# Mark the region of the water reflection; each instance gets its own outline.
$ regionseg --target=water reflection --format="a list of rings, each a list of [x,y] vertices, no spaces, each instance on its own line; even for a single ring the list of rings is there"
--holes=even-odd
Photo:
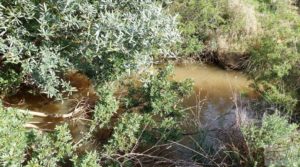
[[[185,79],[190,78],[194,81],[194,92],[191,97],[187,98],[184,102],[185,107],[194,107],[193,112],[194,112],[193,117],[197,114],[200,121],[202,125],[209,124],[216,122],[215,119],[231,111],[236,102],[235,96],[240,95],[244,96],[248,96],[248,98],[255,98],[255,94],[250,87],[251,82],[247,78],[246,76],[241,73],[233,71],[226,71],[215,66],[192,64],[188,64],[184,65],[180,65],[175,68],[175,72],[174,79],[180,81]],[[219,121],[218,124],[222,124]],[[195,109],[197,111],[195,114]]]

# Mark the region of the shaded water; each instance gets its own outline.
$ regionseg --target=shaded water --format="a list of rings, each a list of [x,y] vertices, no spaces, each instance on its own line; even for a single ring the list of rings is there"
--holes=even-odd
[[[73,93],[70,97],[62,102],[52,99],[47,98],[47,96],[39,94],[34,94],[30,92],[31,88],[25,88],[27,87],[22,88],[17,94],[9,97],[4,98],[4,105],[6,106],[23,109],[27,109],[31,111],[34,111],[49,114],[65,114],[70,112],[74,110],[74,108],[79,102],[84,100],[88,100],[88,103],[92,105],[97,99],[97,97],[93,90],[91,81],[85,76],[79,73],[72,73],[65,79],[69,80],[71,85],[77,89],[77,92]],[[87,128],[86,122],[78,120],[75,122],[60,118],[56,118],[48,117],[44,118],[38,117],[34,117],[31,121],[35,125],[41,129],[46,130],[50,130],[54,129],[56,125],[61,123],[68,122],[75,142],[79,141],[83,136],[82,132],[87,131],[88,127]]]

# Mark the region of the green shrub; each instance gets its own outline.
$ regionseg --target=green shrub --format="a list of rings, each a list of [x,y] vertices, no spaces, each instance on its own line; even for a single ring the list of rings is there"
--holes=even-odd
[[[300,165],[300,141],[298,128],[298,124],[290,124],[287,118],[281,116],[276,113],[272,115],[266,115],[263,117],[261,125],[255,125],[251,124],[243,127],[242,130],[247,142],[250,153],[252,155],[252,159],[253,163],[263,167],[264,165],[271,166],[295,166],[295,167]]]
[[[19,0],[4,0],[0,2],[0,19],[2,20],[0,24],[0,55],[5,64],[11,64],[12,69],[20,67],[22,76],[22,82],[30,83],[38,86],[43,93],[47,93],[49,97],[61,97],[63,92],[71,92],[75,90],[62,78],[67,71],[74,70],[79,71],[87,75],[91,79],[98,83],[113,80],[121,76],[127,71],[141,69],[143,66],[151,64],[151,55],[160,53],[161,54],[167,53],[171,44],[178,40],[179,35],[176,27],[176,23],[172,16],[168,15],[159,3],[152,1],[123,0],[113,1],[100,1],[94,0],[90,1],[82,0],[67,1]]]
[[[114,130],[113,135],[106,146],[105,145],[107,152],[112,153],[118,150],[124,152],[128,152],[137,141],[137,137],[141,135],[140,142],[142,144],[148,144],[154,141],[156,142],[160,140],[164,142],[170,139],[176,139],[176,134],[180,128],[179,123],[182,119],[184,115],[183,110],[179,105],[183,98],[189,95],[191,91],[191,81],[187,80],[183,82],[170,81],[169,78],[172,71],[172,67],[167,67],[166,69],[161,69],[157,74],[153,74],[145,77],[150,79],[140,83],[131,83],[133,82],[125,83],[121,87],[128,87],[129,89],[128,95],[120,100],[120,106],[123,106],[126,112],[120,116]],[[104,126],[103,122],[107,123],[106,127],[110,127],[113,121],[111,120],[113,115],[119,115],[115,110],[111,110],[111,104],[114,104],[115,99],[106,98],[107,102],[100,105],[98,109],[102,110],[102,115],[108,115],[104,119],[100,114],[94,119],[99,119],[100,126]],[[109,112],[103,112],[104,109]],[[109,111],[114,111],[113,114]]]
[[[201,53],[205,47],[205,42],[211,39],[213,34],[217,29],[221,25],[226,21],[222,18],[222,10],[221,6],[223,2],[223,0],[219,2],[215,1],[209,1],[199,0],[201,1],[193,0],[184,1],[182,0],[175,0],[171,6],[171,10],[175,13],[179,12],[179,18],[180,22],[179,26],[182,36],[183,43],[178,45],[177,50],[178,48],[179,55],[187,56],[190,55],[197,55]]]
[[[191,0],[185,1],[179,0],[175,0],[171,6],[172,12],[178,12],[180,22],[179,29],[181,30],[182,34],[183,43],[178,46],[178,51],[180,55],[185,56],[191,55],[196,56],[210,52],[217,52],[219,55],[236,53],[243,54],[245,53],[249,44],[258,33],[259,26],[256,19],[256,14],[254,8],[246,2],[242,0],[222,0],[218,1],[210,0]]]
[[[74,166],[77,167],[100,167],[99,163],[98,165],[99,160],[99,156],[98,156],[97,152],[88,152],[86,155],[81,157],[82,158],[75,157],[71,160],[74,162]]]
[[[72,155],[73,151],[71,136],[67,125],[60,126],[56,127],[55,132],[51,133],[42,133],[41,131],[26,129],[25,126],[30,117],[27,116],[13,109],[4,109],[1,103],[0,108],[0,164],[2,166],[22,166],[22,164],[26,164],[31,167],[36,166],[57,166],[58,163],[64,162],[64,159]]]
[[[297,80],[300,78],[294,74],[299,70],[300,57],[299,50],[300,20],[299,16],[295,8],[287,1],[257,1],[256,8],[261,12],[260,21],[262,26],[263,34],[251,47],[250,54],[250,62],[248,67],[248,71],[254,79],[258,85],[260,85],[265,88],[263,93],[269,102],[281,106],[285,107],[286,110],[291,111],[293,110],[296,104],[296,97],[295,93],[297,88]]]
[[[15,110],[11,109],[5,110],[3,107],[2,103],[0,103],[0,166],[17,166],[17,164],[22,164],[25,160],[25,152],[28,147],[27,145],[28,139],[27,140],[26,130],[23,126],[25,123],[27,118],[22,114],[16,112]]]

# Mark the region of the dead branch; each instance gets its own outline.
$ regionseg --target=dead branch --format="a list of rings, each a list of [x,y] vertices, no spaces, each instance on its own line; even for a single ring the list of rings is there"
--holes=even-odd
[[[88,106],[86,100],[82,100],[77,103],[77,104],[69,113],[63,114],[56,114],[46,113],[42,111],[38,112],[39,111],[33,111],[22,109],[18,109],[14,108],[17,112],[21,112],[21,113],[30,115],[34,117],[48,118],[65,119],[71,119],[79,116],[87,110]]]
[[[26,114],[28,114],[35,117],[48,118],[56,118],[69,119],[73,118],[77,116],[82,112],[84,108],[82,107],[78,107],[80,108],[77,108],[73,111],[69,113],[65,114],[51,114],[40,112],[33,111],[20,109],[15,109],[19,112]]]
[[[27,123],[22,126],[29,129],[35,129],[45,131],[49,131],[49,132],[54,130],[48,129],[43,129],[37,125],[29,123]]]

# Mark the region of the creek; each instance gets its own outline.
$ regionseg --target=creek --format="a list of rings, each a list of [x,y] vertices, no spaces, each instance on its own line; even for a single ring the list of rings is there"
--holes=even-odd
[[[226,129],[234,126],[237,122],[237,109],[240,107],[238,115],[243,120],[248,119],[249,115],[247,111],[243,109],[243,103],[247,103],[247,100],[240,100],[243,99],[255,99],[257,96],[250,86],[251,83],[243,73],[224,70],[214,66],[202,64],[192,64],[181,64],[175,66],[173,80],[180,81],[189,78],[194,81],[194,90],[191,96],[184,100],[183,105],[187,108],[185,112],[189,112],[182,126],[186,134],[192,134],[200,129],[212,130],[217,129]],[[74,93],[69,100],[64,101],[64,103],[54,101],[42,95],[34,95],[31,93],[22,91],[15,95],[4,99],[5,102],[14,107],[51,114],[64,114],[70,111],[71,107],[82,97],[88,97],[95,100],[97,98],[91,87],[91,83],[88,78],[80,74],[75,74],[68,77],[72,85],[78,89],[78,92]],[[54,127],[56,123],[64,122],[62,119],[42,118],[34,117],[32,121],[37,123],[40,128],[50,129]],[[80,124],[73,125],[71,131],[75,139],[78,140],[82,137],[80,131],[84,131],[86,128],[83,122],[80,126]],[[192,152],[184,151],[185,149],[177,148],[176,154],[171,156],[179,156],[180,159],[192,156]],[[184,138],[181,143],[182,144],[191,148],[195,148],[193,141],[188,138]],[[205,140],[215,146],[214,138],[218,139],[218,133],[215,133],[208,135],[212,138]],[[192,135],[196,141],[197,139],[197,135]]]

